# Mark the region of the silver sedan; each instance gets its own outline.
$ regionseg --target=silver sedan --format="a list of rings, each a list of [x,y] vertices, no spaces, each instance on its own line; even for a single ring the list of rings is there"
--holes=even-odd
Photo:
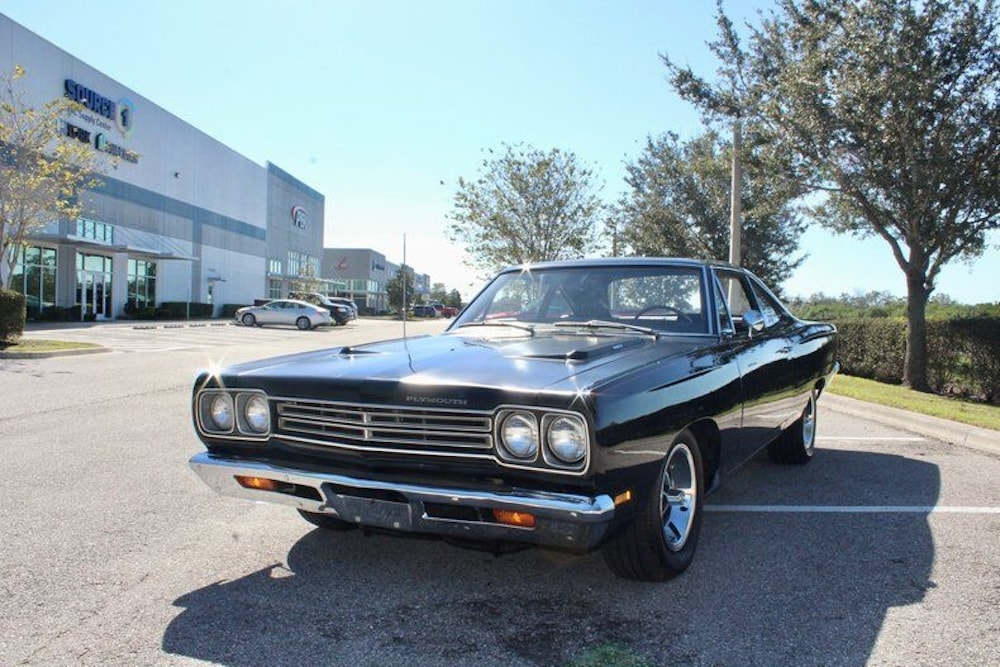
[[[263,305],[246,307],[237,310],[235,314],[236,321],[246,326],[259,326],[267,324],[292,325],[303,331],[331,323],[331,315],[329,311],[303,301],[287,299],[277,299]]]

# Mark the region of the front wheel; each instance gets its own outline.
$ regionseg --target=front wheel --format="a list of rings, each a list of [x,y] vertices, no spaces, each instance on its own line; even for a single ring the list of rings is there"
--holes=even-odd
[[[795,422],[775,440],[768,445],[768,455],[771,460],[778,463],[793,464],[805,464],[812,460],[815,449],[817,411],[816,392],[811,392],[808,402],[799,419]]]
[[[633,522],[604,546],[603,553],[606,563],[615,574],[624,578],[647,581],[665,581],[683,572],[692,562],[700,531],[703,499],[702,487],[703,465],[700,449],[692,433],[685,430],[678,435],[665,458],[654,487],[639,514]]]
[[[241,321],[244,326],[251,327],[255,325],[255,319],[254,315],[250,313],[247,313],[242,316]]]

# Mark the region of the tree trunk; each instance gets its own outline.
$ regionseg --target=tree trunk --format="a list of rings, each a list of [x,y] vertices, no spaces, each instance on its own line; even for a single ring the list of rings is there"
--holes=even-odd
[[[908,322],[903,384],[914,390],[924,392],[931,392],[928,377],[926,307],[930,291],[925,286],[925,277],[922,271],[909,271],[907,275],[907,318]]]

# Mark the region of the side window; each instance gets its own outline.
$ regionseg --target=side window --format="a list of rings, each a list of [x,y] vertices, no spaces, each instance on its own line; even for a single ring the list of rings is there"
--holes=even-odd
[[[786,316],[787,312],[783,306],[777,300],[762,284],[755,280],[751,281],[752,290],[765,320],[765,326],[769,327],[779,322]]]
[[[735,331],[722,288],[719,282],[715,280],[714,284],[715,290],[715,298],[717,314],[718,330],[721,334],[728,335],[732,335]]]
[[[743,314],[754,307],[753,302],[748,292],[747,287],[740,274],[720,270],[717,274],[721,296],[720,300],[725,306],[731,320],[732,326],[723,320],[720,312],[720,331],[730,330],[738,334],[748,332],[748,326],[743,323]]]

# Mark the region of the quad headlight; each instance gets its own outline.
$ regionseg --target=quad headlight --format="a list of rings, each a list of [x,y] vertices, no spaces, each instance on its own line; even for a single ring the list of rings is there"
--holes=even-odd
[[[240,408],[239,413],[242,421],[241,430],[259,434],[265,433],[269,430],[270,420],[268,402],[264,394],[240,394]]]
[[[574,473],[581,473],[587,468],[590,441],[587,423],[581,414],[573,412],[514,406],[501,409],[496,416],[496,449],[502,464]]]
[[[209,396],[208,401],[208,406],[209,424],[212,429],[218,431],[231,431],[234,423],[234,409],[232,397],[226,393],[214,393]]]
[[[500,453],[505,458],[521,461],[535,459],[539,449],[539,436],[537,420],[532,413],[524,411],[508,411],[501,414],[500,439]]]
[[[270,410],[266,395],[258,391],[242,391],[206,390],[199,394],[196,400],[196,409],[199,427],[202,432],[208,435],[259,439],[267,437],[270,431]]]
[[[544,421],[545,427],[546,456],[551,455],[558,462],[564,464],[575,464],[581,461],[586,454],[588,444],[586,427],[582,419],[576,416],[561,415],[557,416],[547,415]]]

